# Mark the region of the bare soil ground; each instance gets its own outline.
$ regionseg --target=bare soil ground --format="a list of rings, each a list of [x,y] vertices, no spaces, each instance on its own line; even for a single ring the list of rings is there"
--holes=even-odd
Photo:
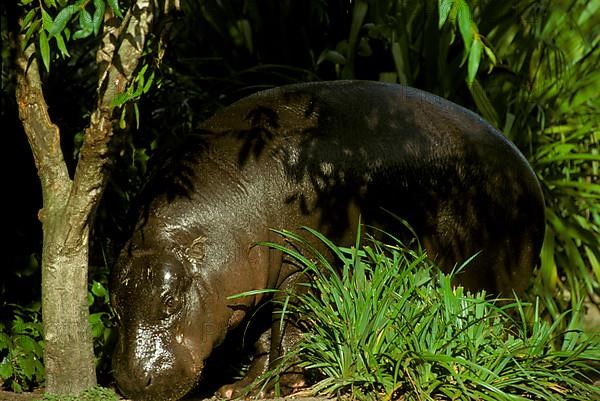
[[[16,393],[8,391],[4,391],[0,390],[0,401],[37,401],[43,397],[43,389],[39,389],[33,392]],[[266,399],[261,401],[290,401],[294,400],[301,401],[330,401],[325,398],[303,396],[302,392],[285,398]],[[216,397],[204,398],[186,398],[181,401],[221,401],[221,399]],[[121,401],[128,401],[124,399]]]

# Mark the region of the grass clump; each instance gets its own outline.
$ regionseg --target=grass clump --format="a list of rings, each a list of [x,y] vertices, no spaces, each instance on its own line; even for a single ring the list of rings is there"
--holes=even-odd
[[[561,331],[559,321],[551,323],[539,318],[539,303],[528,304],[518,301],[501,307],[488,300],[484,291],[473,295],[451,283],[451,276],[439,272],[423,253],[409,251],[398,243],[389,246],[371,238],[362,247],[358,238],[353,248],[338,247],[314,230],[306,229],[313,238],[309,241],[290,231],[280,232],[292,247],[270,244],[302,265],[307,275],[306,290],[289,296],[284,305],[286,319],[306,332],[293,351],[285,355],[276,370],[269,373],[269,381],[291,368],[301,367],[318,379],[312,389],[315,394],[333,396],[348,395],[355,399],[422,400],[520,400],[529,399],[552,400],[600,400],[600,391],[585,374],[599,372],[593,368],[600,360],[600,344],[597,336],[586,335],[579,328],[577,319],[573,317],[566,332]],[[322,242],[337,261],[332,264],[314,246]],[[529,322],[524,316],[535,316]]]

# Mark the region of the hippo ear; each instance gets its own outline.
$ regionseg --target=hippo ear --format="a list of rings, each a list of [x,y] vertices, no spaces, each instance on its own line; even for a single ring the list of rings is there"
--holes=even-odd
[[[197,262],[201,261],[204,257],[205,253],[205,249],[204,245],[206,241],[207,237],[199,236],[193,240],[191,244],[185,249],[185,253],[188,258],[193,262]]]

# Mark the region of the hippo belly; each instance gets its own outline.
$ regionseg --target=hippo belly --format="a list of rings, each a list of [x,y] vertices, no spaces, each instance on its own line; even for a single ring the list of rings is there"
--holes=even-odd
[[[273,240],[270,228],[295,230],[304,225],[316,228],[342,245],[352,245],[358,221],[404,235],[407,229],[394,215],[408,222],[431,257],[446,271],[479,252],[478,256],[457,279],[467,287],[505,294],[526,289],[544,234],[544,203],[539,183],[523,155],[495,129],[472,112],[433,95],[397,85],[374,82],[340,81],[287,86],[250,95],[219,112],[204,124],[200,133],[189,138],[154,182],[151,201],[146,205],[130,241],[121,253],[113,274],[113,305],[119,317],[119,337],[113,361],[116,380],[125,394],[135,399],[178,399],[195,385],[211,352],[264,298],[264,293],[232,300],[227,297],[251,290],[291,286],[299,274],[278,252],[254,245],[257,241]],[[248,378],[222,389],[222,395],[234,396],[277,357],[287,333],[274,327],[257,341],[257,355]]]

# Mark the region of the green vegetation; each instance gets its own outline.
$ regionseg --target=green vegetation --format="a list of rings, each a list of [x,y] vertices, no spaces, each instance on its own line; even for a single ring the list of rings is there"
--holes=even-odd
[[[373,239],[351,248],[339,248],[316,231],[307,229],[311,236],[311,242],[292,232],[281,232],[290,246],[268,244],[292,257],[307,273],[307,290],[300,295],[290,293],[284,304],[286,321],[302,328],[306,333],[293,352],[285,355],[278,371],[269,373],[268,379],[294,366],[304,368],[318,380],[311,390],[320,395],[350,395],[352,399],[368,400],[383,399],[424,400],[442,399],[463,400],[516,400],[521,399],[560,400],[590,400],[600,398],[600,391],[587,376],[600,361],[600,335],[590,336],[582,331],[579,315],[575,314],[568,320],[565,314],[552,323],[541,318],[539,299],[530,305],[520,301],[500,307],[488,300],[485,293],[470,294],[451,284],[451,277],[436,270],[423,253],[410,251],[397,241],[389,246]],[[315,239],[325,244],[336,260],[332,265],[313,245]],[[525,309],[532,309],[533,318],[527,319]],[[564,320],[568,330],[562,331],[560,320]]]
[[[577,343],[580,316],[583,298],[600,291],[600,68],[600,0],[424,0],[282,1],[182,0],[182,13],[161,28],[160,36],[152,36],[144,65],[136,73],[136,79],[114,106],[124,106],[117,115],[121,129],[115,136],[115,168],[94,226],[94,251],[106,250],[109,267],[128,227],[124,216],[149,175],[162,172],[154,151],[171,147],[219,107],[259,89],[298,81],[347,78],[385,80],[425,89],[477,111],[519,146],[539,176],[547,203],[547,231],[538,275],[532,293],[533,307],[523,306],[523,315],[540,330],[527,332],[521,322],[503,330],[496,323],[508,309],[519,317],[519,306],[498,308],[483,302],[481,294],[466,301],[472,314],[481,313],[485,334],[495,333],[506,342],[495,346],[514,350],[540,340],[531,334],[547,332],[552,339],[538,365],[559,373],[562,352]],[[62,123],[63,143],[71,168],[77,159],[81,138],[96,97],[95,37],[100,34],[102,10],[125,14],[131,1],[20,0],[21,28],[29,41],[37,45],[53,119]],[[39,228],[20,212],[19,205],[31,203],[34,216],[40,202],[16,196],[15,217],[19,222],[14,236],[23,255],[13,256],[0,284],[0,343],[0,378],[5,386],[17,391],[43,384],[41,322],[36,292],[28,298],[23,294],[39,283],[39,264],[24,263],[32,253],[39,255]],[[390,383],[361,382],[361,390],[394,391],[393,380],[404,374],[415,382],[396,391],[421,387],[450,392],[453,379],[437,385],[420,382],[435,377],[453,377],[448,368],[456,365],[473,377],[478,369],[453,362],[464,350],[453,341],[438,350],[457,352],[444,361],[407,360],[397,372],[380,373]],[[2,55],[2,118],[12,122],[6,130],[17,133],[20,126],[15,112],[13,48],[7,45],[18,29],[16,15],[1,11]],[[108,371],[111,329],[106,290],[92,283],[91,321],[100,371]],[[415,288],[414,308],[421,307],[430,327],[449,328],[468,344],[440,312],[463,300],[459,291],[437,314]],[[445,277],[439,276],[423,260],[415,273],[407,273],[407,281],[426,280],[426,286],[443,290]],[[572,388],[567,384],[533,377],[549,391]],[[371,301],[376,295],[373,281],[356,301]],[[25,173],[31,166],[14,163],[23,174],[16,182],[36,181]],[[519,382],[493,384],[503,392],[518,388]],[[505,366],[528,366],[531,360],[513,358]],[[472,392],[481,391],[475,380],[462,383]],[[397,256],[409,265],[416,262],[415,256]],[[375,278],[366,266],[363,272],[350,275]],[[18,153],[19,162],[32,159],[29,153]],[[358,256],[367,260],[373,257],[364,248]],[[366,359],[361,376],[372,373]],[[386,254],[394,256],[391,248],[379,246]],[[435,336],[422,349],[434,347]],[[431,303],[443,295],[430,293]],[[409,376],[404,368],[423,374]],[[40,197],[33,190],[29,198]],[[420,271],[431,272],[428,279]]]
[[[17,305],[9,305],[12,309],[14,318],[10,325],[0,322],[0,383],[16,392],[28,391],[43,384],[45,369],[42,363],[44,342],[42,336],[41,307],[39,303],[35,303],[28,307],[24,307]],[[110,369],[110,355],[112,348],[113,325],[111,315],[107,312],[109,303],[108,292],[104,284],[93,280],[88,293],[88,302],[91,312],[89,318],[89,323],[92,329],[96,357],[97,369],[100,376],[107,376]]]
[[[0,380],[4,382],[4,386],[10,387],[13,391],[18,392],[29,390],[43,382],[44,378],[44,367],[42,363],[43,355],[43,346],[40,304],[36,303],[27,308],[16,305],[11,305],[14,318],[8,325],[0,321]]]

